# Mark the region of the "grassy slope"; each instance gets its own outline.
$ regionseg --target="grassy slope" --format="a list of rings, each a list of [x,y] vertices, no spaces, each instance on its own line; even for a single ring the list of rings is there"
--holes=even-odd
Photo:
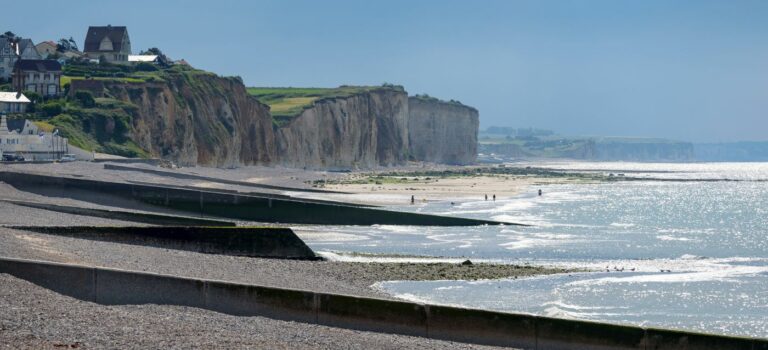
[[[262,102],[270,106],[272,116],[276,124],[280,126],[287,124],[290,120],[297,116],[306,109],[312,107],[314,103],[320,100],[347,97],[366,92],[382,89],[402,89],[402,87],[394,86],[342,86],[337,88],[314,88],[270,87],[251,87],[247,89],[248,93],[256,97]]]
[[[38,125],[46,130],[58,128],[71,144],[85,150],[131,157],[150,157],[149,153],[141,148],[129,137],[136,106],[129,103],[109,98],[97,98],[95,106],[88,108],[83,107],[76,101],[63,98],[59,100],[64,106],[64,112],[49,119],[35,121]],[[210,73],[183,66],[176,66],[166,69],[154,71],[136,71],[125,73],[115,77],[102,77],[98,74],[108,74],[99,70],[103,67],[96,66],[83,68],[79,67],[71,73],[80,75],[64,75],[61,81],[62,87],[76,79],[85,79],[84,70],[91,69],[90,79],[114,81],[125,83],[140,83],[165,80],[173,76],[182,75],[189,84],[197,84],[196,76]]]

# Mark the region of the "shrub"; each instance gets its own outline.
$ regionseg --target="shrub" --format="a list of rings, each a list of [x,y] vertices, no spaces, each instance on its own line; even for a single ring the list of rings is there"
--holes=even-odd
[[[135,67],[136,71],[140,71],[147,72],[157,71],[158,69],[154,64],[146,62],[141,62],[135,65]]]
[[[95,106],[95,100],[91,92],[87,91],[79,91],[75,92],[75,98],[82,107],[87,108],[91,108]]]
[[[41,107],[42,110],[47,117],[52,117],[58,115],[62,113],[64,109],[64,104],[60,101],[51,101],[44,103]]]

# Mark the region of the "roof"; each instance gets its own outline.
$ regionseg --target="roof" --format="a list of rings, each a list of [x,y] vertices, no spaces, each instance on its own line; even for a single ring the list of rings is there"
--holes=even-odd
[[[24,128],[27,120],[25,119],[7,119],[7,128],[9,132],[12,131],[23,131]]]
[[[0,92],[0,102],[11,103],[30,103],[30,100],[23,94],[19,92]]]
[[[58,61],[54,60],[18,60],[15,65],[13,69],[20,69],[24,71],[36,71],[40,72],[57,71],[61,71],[62,69],[61,65]]]
[[[131,62],[153,62],[157,60],[158,56],[156,55],[129,55],[128,57],[128,61]]]
[[[58,45],[52,41],[45,41],[38,43],[36,46],[36,48],[38,48],[46,46],[52,47],[55,49]]]
[[[87,33],[84,46],[84,52],[99,52],[100,45],[103,38],[108,37],[113,46],[113,51],[109,52],[118,52],[122,50],[123,42],[123,38],[127,36],[127,27],[123,26],[90,26]]]
[[[34,48],[35,46],[31,39],[21,39],[20,41],[19,39],[18,48],[19,54],[20,54],[29,47],[33,47]]]

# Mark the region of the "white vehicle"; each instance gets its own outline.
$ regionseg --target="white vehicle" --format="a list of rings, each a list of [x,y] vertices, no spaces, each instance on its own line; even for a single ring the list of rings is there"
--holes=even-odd
[[[64,154],[60,159],[61,162],[68,162],[75,161],[77,160],[75,155],[73,154]]]

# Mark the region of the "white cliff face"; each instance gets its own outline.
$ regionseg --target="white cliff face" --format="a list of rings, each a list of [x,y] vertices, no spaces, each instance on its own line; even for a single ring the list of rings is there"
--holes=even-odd
[[[318,101],[286,125],[275,130],[276,153],[280,164],[286,166],[313,169],[366,169],[404,164],[407,160],[408,142],[408,100],[406,92],[383,88],[342,98],[335,98]]]
[[[409,100],[409,124],[408,122],[410,154],[414,160],[448,164],[462,165],[475,163],[477,156],[477,138],[479,126],[479,118],[478,111],[474,108],[457,104],[439,101],[426,100],[412,96]]]

